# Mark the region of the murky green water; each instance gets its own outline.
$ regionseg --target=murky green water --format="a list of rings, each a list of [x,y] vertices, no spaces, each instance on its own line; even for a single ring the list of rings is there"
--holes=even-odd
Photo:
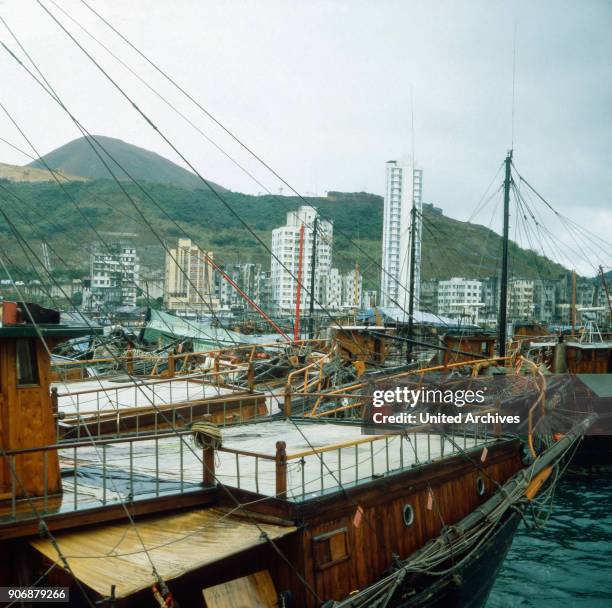
[[[577,477],[566,477],[560,483],[557,491],[553,513],[544,529],[527,529],[522,523],[491,594],[487,608],[533,607],[542,608],[562,607],[573,608],[612,608],[612,476],[600,476],[591,480]]]

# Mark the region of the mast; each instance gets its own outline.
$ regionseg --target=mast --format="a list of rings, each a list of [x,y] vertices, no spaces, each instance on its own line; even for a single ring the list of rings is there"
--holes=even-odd
[[[612,302],[605,275],[604,271],[603,266],[599,265],[599,271],[601,278],[602,286],[604,290],[606,297],[608,305],[610,318],[612,319]]]
[[[314,303],[315,281],[316,257],[317,236],[318,218],[318,214],[314,217],[313,228],[312,249],[311,264],[310,289],[309,319],[309,338],[314,339]]]
[[[506,353],[507,327],[507,299],[508,277],[508,252],[509,230],[509,211],[511,178],[512,150],[510,150],[507,155],[505,162],[504,203],[503,238],[502,263],[502,270],[500,292],[500,302],[498,326],[498,348],[500,357],[505,357]]]
[[[302,224],[299,233],[299,247],[298,268],[296,292],[296,313],[294,325],[294,342],[298,342],[300,338],[300,317],[301,295],[302,274],[303,256],[304,230],[304,224]]]
[[[416,201],[413,195],[411,214],[410,254],[410,276],[409,287],[408,336],[409,342],[407,342],[407,358],[410,362],[412,358],[412,344],[414,324],[414,298],[416,254]]]
[[[571,302],[571,316],[572,336],[575,332],[577,318],[576,311],[577,304],[576,302],[577,298],[576,289],[576,273],[574,269],[572,272],[572,280],[571,285],[572,289]]]

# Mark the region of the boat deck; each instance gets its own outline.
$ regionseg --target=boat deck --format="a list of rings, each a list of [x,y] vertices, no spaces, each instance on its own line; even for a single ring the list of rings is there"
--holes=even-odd
[[[223,430],[223,447],[216,451],[215,476],[218,482],[228,486],[271,496],[276,494],[276,443],[280,437],[286,443],[287,465],[287,499],[300,500],[348,485],[436,459],[483,444],[486,439],[463,436],[455,438],[455,444],[439,435],[430,433],[414,433],[403,437],[399,435],[362,435],[360,426],[333,423],[313,424],[280,420],[257,424],[228,427]],[[196,447],[189,435],[175,435],[125,444],[109,444],[104,448],[92,447],[60,451],[64,491],[86,493],[99,500],[114,500],[121,496],[156,493],[173,488],[179,490],[202,483],[202,450]]]
[[[129,380],[119,382],[103,379],[95,379],[71,383],[61,382],[52,384],[58,391],[58,410],[67,414],[85,415],[125,408],[159,406],[205,399],[234,393],[234,389],[187,379],[174,378],[162,380],[136,382]]]
[[[263,422],[232,426],[222,429],[223,445],[214,452],[214,473],[207,469],[204,451],[196,445],[190,431],[168,432],[154,435],[111,438],[96,441],[65,443],[47,450],[56,449],[59,456],[63,494],[36,499],[36,510],[28,500],[15,498],[0,505],[0,526],[48,513],[66,513],[165,497],[180,496],[213,487],[217,483],[267,496],[281,496],[291,501],[302,501],[448,457],[464,451],[479,450],[496,439],[483,428],[479,437],[467,435],[445,436],[435,432],[415,432],[402,435],[363,435],[360,425],[342,423],[302,422],[287,420],[270,420]],[[284,442],[283,462],[279,465],[278,438]],[[279,489],[279,474],[285,484]]]

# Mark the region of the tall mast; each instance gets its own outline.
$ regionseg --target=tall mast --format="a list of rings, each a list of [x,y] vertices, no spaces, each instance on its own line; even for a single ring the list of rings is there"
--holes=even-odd
[[[509,212],[510,196],[511,178],[512,150],[510,150],[507,155],[505,162],[504,203],[503,240],[502,263],[502,270],[500,292],[500,302],[498,326],[499,357],[505,357],[506,353],[507,327],[507,303],[508,281],[508,252],[509,230]]]
[[[414,322],[414,299],[415,277],[415,270],[416,262],[415,258],[416,248],[416,201],[414,196],[413,196],[411,211],[410,255],[410,279],[409,284],[408,337],[409,341],[407,344],[407,356],[409,361],[411,360],[412,350],[412,345]]]
[[[311,262],[310,289],[309,321],[309,338],[314,339],[314,304],[315,282],[316,256],[317,235],[318,219],[318,215],[315,215],[313,226],[312,251]]]
[[[300,317],[301,295],[302,276],[303,254],[304,232],[304,224],[302,224],[299,231],[299,246],[298,269],[297,275],[296,296],[294,332],[294,342],[298,342],[300,338]]]
[[[572,335],[576,334],[575,333],[577,319],[576,310],[577,312],[576,276],[576,272],[574,269],[572,272],[571,286],[572,290],[571,295],[571,319]]]

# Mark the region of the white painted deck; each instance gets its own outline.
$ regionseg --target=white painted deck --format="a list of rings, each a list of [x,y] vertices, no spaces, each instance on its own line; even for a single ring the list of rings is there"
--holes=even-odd
[[[74,382],[59,382],[51,385],[58,388],[58,405],[59,411],[69,414],[78,413],[82,415],[113,410],[123,408],[161,406],[172,403],[179,403],[232,394],[234,390],[230,388],[220,387],[215,385],[173,378],[166,381],[150,383],[136,383],[129,381],[122,383],[102,379]]]
[[[363,436],[360,427],[330,423],[294,423],[282,420],[223,428],[223,447],[275,457],[276,441],[285,441],[288,459],[287,474],[288,498],[299,499],[367,480],[418,464],[443,457],[484,444],[485,440],[456,436],[452,442],[436,434],[418,433],[403,438],[399,436]],[[191,436],[142,441],[133,443],[131,453],[129,443],[112,444],[103,449],[90,447],[78,448],[76,456],[79,468],[86,467],[89,477],[78,477],[78,491],[100,500],[104,491],[107,500],[127,495],[132,488],[130,478],[137,480],[138,489],[134,493],[154,492],[172,487],[179,488],[201,483],[203,476],[202,451],[194,445]],[[275,495],[275,461],[235,454],[219,450],[216,455],[215,469],[217,480],[228,486],[245,489],[267,495]],[[364,440],[373,437],[373,441],[291,459],[291,455],[315,448]],[[61,455],[63,469],[73,469],[75,455],[73,450],[62,450]],[[64,477],[65,491],[75,490],[72,477]],[[102,460],[119,481],[102,474]]]

